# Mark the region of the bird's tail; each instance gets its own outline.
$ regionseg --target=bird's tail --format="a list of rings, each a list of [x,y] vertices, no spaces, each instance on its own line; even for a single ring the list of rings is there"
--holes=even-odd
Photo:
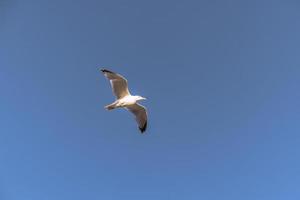
[[[116,104],[115,103],[111,103],[113,104],[110,104],[104,107],[106,108],[104,109],[111,110],[116,108]]]

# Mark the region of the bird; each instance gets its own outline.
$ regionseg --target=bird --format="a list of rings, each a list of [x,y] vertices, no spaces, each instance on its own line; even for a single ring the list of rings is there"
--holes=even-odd
[[[113,94],[115,95],[116,99],[113,103],[109,104],[104,107],[108,110],[112,110],[118,108],[124,108],[131,112],[135,117],[139,129],[142,134],[146,131],[147,127],[147,110],[145,107],[138,103],[139,101],[146,100],[146,98],[138,95],[131,95],[128,88],[128,83],[126,79],[121,75],[106,69],[101,69],[101,71],[104,75],[110,82],[112,89]]]

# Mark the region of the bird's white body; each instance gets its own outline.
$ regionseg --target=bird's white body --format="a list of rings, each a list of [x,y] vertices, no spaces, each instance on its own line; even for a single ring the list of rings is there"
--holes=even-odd
[[[124,97],[123,98],[118,100],[118,105],[122,107],[124,107],[135,104],[140,99],[139,96],[136,96],[128,95]]]
[[[118,99],[114,102],[111,104],[105,107],[110,110],[111,109],[122,107],[126,107],[125,108],[132,105],[136,104],[139,100],[144,100],[145,98],[138,96],[128,95],[120,99]]]

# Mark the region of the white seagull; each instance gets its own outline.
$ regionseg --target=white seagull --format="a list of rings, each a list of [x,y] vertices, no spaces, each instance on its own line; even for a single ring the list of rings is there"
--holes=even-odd
[[[111,71],[105,69],[101,69],[101,70],[105,77],[107,77],[110,82],[112,89],[113,92],[116,97],[116,99],[113,103],[106,106],[104,107],[108,110],[111,110],[117,108],[125,108],[135,115],[135,118],[138,124],[138,126],[142,134],[146,129],[147,127],[147,112],[146,108],[139,104],[137,102],[141,100],[146,100],[146,98],[136,95],[131,95],[128,89],[128,87],[127,80],[122,76],[118,74]]]

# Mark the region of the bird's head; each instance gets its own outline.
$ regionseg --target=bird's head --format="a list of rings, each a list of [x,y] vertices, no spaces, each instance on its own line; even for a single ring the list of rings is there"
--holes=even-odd
[[[146,100],[146,98],[141,96],[136,96],[136,99],[137,101]]]

